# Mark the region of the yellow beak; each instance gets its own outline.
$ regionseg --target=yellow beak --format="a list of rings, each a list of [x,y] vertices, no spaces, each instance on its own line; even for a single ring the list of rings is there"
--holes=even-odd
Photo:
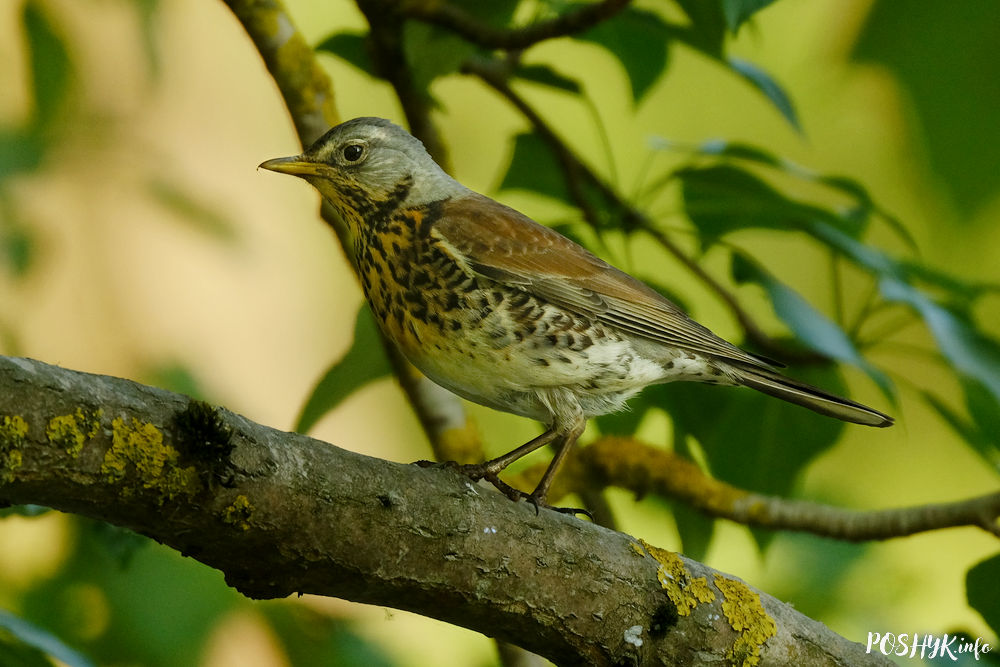
[[[320,163],[304,160],[302,155],[289,157],[270,159],[260,164],[259,167],[279,173],[288,174],[299,176],[318,175],[324,165]]]

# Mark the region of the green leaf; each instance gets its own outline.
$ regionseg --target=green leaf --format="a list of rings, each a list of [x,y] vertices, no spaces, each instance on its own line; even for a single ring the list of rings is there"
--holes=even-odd
[[[142,374],[146,379],[146,383],[200,400],[208,400],[202,385],[192,368],[178,361],[166,361],[151,366],[143,370]]]
[[[318,51],[331,53],[366,73],[376,74],[367,47],[367,34],[345,31],[331,35],[318,44],[315,48]]]
[[[196,198],[192,193],[169,181],[161,178],[155,178],[148,183],[148,190],[155,201],[177,215],[178,219],[198,230],[221,241],[229,243],[235,242],[239,236],[236,225],[223,214],[220,209]]]
[[[0,128],[0,182],[16,174],[34,171],[40,166],[45,155],[48,145],[41,133],[37,132],[35,128],[21,129]]]
[[[766,7],[774,2],[774,0],[722,0],[722,8],[725,18],[727,27],[731,33],[736,34],[741,26],[757,12]]]
[[[898,262],[882,251],[872,246],[865,244],[832,225],[828,224],[822,221],[812,220],[805,227],[811,236],[833,249],[839,252],[860,266],[879,276],[903,276],[902,269]]]
[[[904,303],[913,308],[921,317],[934,338],[940,350],[957,372],[980,383],[992,396],[995,401],[1000,401],[1000,344],[982,334],[965,314],[952,311],[933,301],[930,297],[913,286],[895,278],[887,277],[880,280],[879,289],[886,300]]]
[[[279,638],[291,665],[323,665],[334,666],[363,665],[373,667],[389,667],[395,664],[382,650],[378,644],[366,639],[354,629],[349,621],[314,610],[304,605],[277,602],[272,604],[260,605],[259,609]]]
[[[970,418],[960,415],[938,396],[928,391],[922,392],[924,398],[970,447],[974,449],[993,469],[1000,471],[1000,403],[976,380],[965,377],[960,377],[966,405]]]
[[[0,517],[13,516],[11,515],[33,518],[48,513],[52,509],[44,506],[31,504],[15,505],[0,509]]]
[[[357,315],[352,346],[342,358],[331,366],[320,380],[308,398],[297,421],[296,432],[308,432],[322,416],[334,408],[349,395],[369,382],[391,375],[392,369],[385,354],[376,322],[367,304],[363,304]]]
[[[834,444],[845,426],[843,422],[822,416],[805,409],[745,388],[722,387],[690,382],[677,382],[648,388],[650,400],[668,410],[677,428],[692,435],[701,444],[713,476],[740,487],[762,493],[787,496],[794,486],[797,477],[812,460]],[[802,380],[835,394],[844,395],[844,385],[839,373],[832,367],[812,367],[795,374]]]
[[[510,165],[498,189],[503,190],[525,190],[570,203],[570,197],[562,170],[548,146],[536,132],[516,134]]]
[[[7,631],[26,645],[36,648],[44,654],[52,657],[71,667],[93,667],[94,663],[82,654],[66,645],[63,641],[46,630],[26,620],[0,609],[0,628]],[[21,664],[32,665],[37,663],[29,661]],[[47,660],[36,664],[48,665]]]
[[[770,298],[776,314],[795,334],[799,340],[814,351],[838,361],[855,365],[867,374],[890,400],[894,400],[894,385],[888,376],[868,362],[860,353],[846,332],[832,320],[817,310],[797,292],[778,280],[761,266],[739,253],[733,253],[732,258],[732,276],[737,283],[753,282],[764,288]]]
[[[790,98],[784,90],[767,72],[747,61],[733,57],[728,57],[729,66],[759,91],[764,94],[792,126],[797,131],[802,131],[794,106]]]
[[[979,613],[995,634],[1000,635],[1000,598],[997,594],[997,583],[1000,579],[1000,553],[982,561],[968,571],[966,577],[966,593],[968,604]]]
[[[916,250],[916,242],[909,230],[894,216],[878,205],[865,187],[855,179],[838,175],[826,175],[796,164],[765,149],[748,144],[715,139],[703,142],[693,148],[693,152],[700,155],[713,156],[728,160],[742,161],[760,165],[801,180],[823,185],[851,199],[855,215],[860,217],[859,229],[863,228],[865,219],[873,213],[881,217],[889,226],[912,250]],[[667,139],[657,137],[651,143],[653,149],[677,150],[685,147]]]
[[[672,502],[670,506],[680,538],[684,555],[695,560],[704,560],[714,534],[715,520],[681,502]]]
[[[581,94],[581,88],[579,84],[576,80],[561,74],[548,65],[526,65],[518,67],[514,72],[513,75],[518,78],[540,84],[575,94]]]
[[[995,199],[1000,185],[1000,174],[995,159],[1000,152],[1000,138],[994,110],[1000,108],[1000,61],[996,56],[996,46],[1000,41],[1000,3],[989,0],[969,2],[940,3],[936,2],[911,3],[877,2],[872,4],[852,56],[857,61],[878,63],[889,71],[903,88],[902,103],[916,121],[908,130],[916,135],[913,140],[927,156],[925,164],[932,167],[950,193],[949,203],[970,217]]]
[[[694,48],[717,60],[721,60],[722,56],[726,27],[726,18],[724,14],[722,5],[719,0],[675,0],[689,18],[692,25],[680,36],[685,43]]]
[[[832,225],[849,226],[849,222],[821,208],[789,199],[757,177],[744,170],[728,165],[716,165],[702,168],[692,167],[676,171],[675,178],[680,179],[685,212],[698,229],[703,250],[718,242],[725,235],[738,230],[753,228],[784,230],[800,230],[810,221],[817,219],[828,221]]]
[[[27,39],[30,57],[34,98],[34,123],[41,128],[48,127],[61,109],[68,92],[72,72],[70,60],[65,46],[61,37],[46,17],[39,3],[34,0],[25,3],[22,18]]]
[[[576,36],[575,38],[602,46],[620,61],[625,70],[631,85],[633,100],[637,104],[668,67],[668,45],[675,31],[662,20],[658,14],[629,6],[612,18]]]

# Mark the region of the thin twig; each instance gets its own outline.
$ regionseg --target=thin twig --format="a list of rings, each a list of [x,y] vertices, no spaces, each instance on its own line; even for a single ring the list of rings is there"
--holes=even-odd
[[[553,19],[518,28],[498,28],[483,22],[456,5],[428,0],[415,0],[400,4],[400,13],[406,17],[439,26],[457,34],[474,44],[490,49],[521,50],[545,40],[580,33],[610,18],[629,4],[630,0],[604,0],[569,11]]]
[[[371,53],[376,73],[391,84],[400,102],[411,133],[422,141],[428,151],[443,169],[450,171],[450,163],[446,147],[431,119],[431,100],[427,92],[418,88],[404,51],[403,29],[405,18],[401,11],[402,7],[396,0],[357,0],[357,4],[370,25]]]
[[[625,488],[639,494],[652,493],[682,501],[709,516],[728,519],[745,525],[777,530],[801,531],[832,538],[851,541],[885,540],[949,527],[975,526],[1000,537],[1000,493],[992,493],[960,501],[872,511],[857,511],[805,501],[769,496],[743,490],[708,476],[695,464],[673,453],[644,444],[633,438],[603,437],[581,451],[578,458],[598,482]]]

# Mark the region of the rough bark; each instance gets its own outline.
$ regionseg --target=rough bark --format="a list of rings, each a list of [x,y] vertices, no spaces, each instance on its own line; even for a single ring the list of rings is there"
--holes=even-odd
[[[228,583],[252,598],[270,598],[305,592],[404,609],[459,625],[529,649],[561,665],[662,664],[875,665],[889,662],[732,576],[584,520],[514,502],[449,470],[423,468],[366,457],[301,435],[277,431],[187,397],[121,379],[70,371],[29,359],[0,357],[0,503],[34,503],[97,518],[136,530],[224,572]]]

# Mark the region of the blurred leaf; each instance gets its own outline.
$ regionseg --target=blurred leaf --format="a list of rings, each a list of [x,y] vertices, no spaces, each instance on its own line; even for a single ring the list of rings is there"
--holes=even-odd
[[[768,494],[787,496],[795,484],[797,477],[812,460],[835,443],[844,427],[844,423],[745,388],[720,387],[691,382],[677,382],[648,388],[650,400],[668,410],[675,424],[695,438],[702,445],[713,476],[742,488]],[[839,373],[832,367],[812,367],[795,374],[802,380],[835,394],[844,395],[844,385]]]
[[[448,30],[431,24],[413,21],[407,21],[404,25],[404,40],[403,44],[406,61],[413,75],[414,88],[431,100],[430,87],[435,79],[458,71],[463,63],[475,54],[481,52],[480,48]]]
[[[1000,401],[1000,344],[980,333],[965,314],[954,312],[934,302],[930,297],[911,285],[891,277],[885,277],[879,282],[880,291],[886,300],[904,303],[913,308],[921,317],[937,343],[938,347],[957,372],[980,383],[992,396],[994,401]]]
[[[764,288],[770,298],[776,314],[804,344],[813,350],[832,359],[855,365],[866,373],[879,387],[888,399],[894,400],[894,385],[888,376],[868,362],[860,353],[848,335],[833,321],[817,310],[799,294],[757,264],[740,253],[732,253],[732,274],[735,281],[740,284],[752,282]]]
[[[19,226],[12,226],[5,228],[0,228],[0,244],[4,261],[11,274],[16,277],[23,277],[28,273],[34,256],[34,240],[26,228]]]
[[[145,383],[174,392],[179,393],[201,400],[205,400],[206,396],[197,377],[191,368],[179,362],[168,362],[145,369],[142,374],[146,378]]]
[[[370,382],[392,374],[392,369],[385,354],[376,322],[367,304],[363,304],[357,315],[352,346],[342,358],[331,366],[318,383],[307,400],[297,421],[295,430],[304,433],[309,431],[321,417],[334,408],[350,394]]]
[[[510,165],[498,189],[503,190],[518,189],[538,193],[565,202],[570,202],[570,196],[559,164],[543,140],[534,132],[516,134]]]
[[[53,667],[53,663],[47,658],[43,652],[32,646],[23,643],[10,633],[0,627],[0,665],[7,667]]]
[[[862,267],[877,275],[884,276],[900,276],[902,270],[899,264],[892,258],[881,250],[861,242],[837,228],[822,221],[809,221],[805,229],[815,238],[831,248],[839,252]]]
[[[41,164],[48,146],[42,135],[34,130],[23,129],[0,128],[0,184],[4,180],[22,172],[30,172],[36,170]]]
[[[766,71],[747,61],[730,56],[727,61],[732,69],[768,98],[796,131],[802,131],[794,106],[790,98],[784,90]]]
[[[217,208],[197,199],[192,193],[174,183],[158,177],[148,182],[148,189],[154,200],[177,215],[180,220],[189,224],[196,229],[224,242],[233,243],[240,237],[236,226]]]
[[[853,223],[824,209],[789,199],[757,177],[744,170],[728,165],[717,165],[706,167],[690,167],[676,171],[675,178],[680,179],[685,212],[699,230],[702,249],[706,249],[730,232],[751,228],[786,230],[801,230],[807,222],[817,219],[826,221],[830,224],[847,227]]]
[[[612,18],[574,37],[602,46],[621,62],[630,81],[634,103],[638,103],[667,68],[668,60],[668,46],[674,32],[656,13],[629,6]]]
[[[322,51],[330,53],[344,60],[364,72],[375,75],[375,70],[367,49],[367,33],[360,33],[344,31],[333,34],[326,38],[315,47],[317,51]]]
[[[850,588],[843,586],[844,581],[855,575],[857,566],[862,566],[871,548],[868,544],[829,539],[806,533],[788,531],[775,535],[776,549],[773,556],[786,564],[770,589],[776,597],[793,605],[797,611],[811,618],[828,618],[840,609],[853,604]],[[818,499],[834,506],[848,504],[839,499]]]
[[[1000,107],[1000,60],[996,56],[996,46],[1000,41],[1000,4],[993,0],[970,0],[946,4],[931,2],[901,4],[882,0],[873,4],[853,54],[856,60],[882,63],[898,77],[906,91],[901,104],[919,118],[914,129],[921,132],[919,142],[928,154],[927,163],[933,167],[950,190],[952,203],[968,216],[994,199],[1000,184],[1000,171],[996,167],[996,155],[1000,154],[1000,128],[992,111]]]
[[[0,609],[0,629],[6,630],[26,645],[36,648],[43,654],[50,656],[60,661],[69,667],[93,667],[94,663],[83,655],[68,646],[60,639],[46,630],[26,620]],[[51,663],[43,659],[36,662],[26,654],[24,663],[10,663],[6,662],[2,664],[12,666],[16,664],[32,665],[37,664],[50,667]],[[0,657],[4,656],[0,648]],[[4,642],[0,641],[1,648]]]
[[[652,150],[690,150],[699,155],[712,156],[724,159],[748,162],[770,168],[798,179],[823,185],[851,199],[856,212],[855,217],[860,218],[856,226],[859,230],[864,227],[865,218],[872,213],[879,215],[889,226],[912,250],[916,250],[916,242],[909,230],[904,226],[900,220],[877,205],[868,190],[857,180],[843,176],[822,174],[796,164],[765,149],[745,143],[714,139],[700,143],[692,148],[661,137],[654,137],[650,143]]]
[[[326,615],[302,605],[275,603],[258,607],[278,636],[287,654],[291,665],[321,665],[325,667],[351,667],[359,664],[368,667],[392,667],[395,663],[376,645],[352,630],[351,625],[343,620]]]
[[[4,517],[13,515],[27,517],[31,518],[43,515],[51,511],[51,508],[39,505],[29,504],[23,505],[16,505],[8,507],[0,508],[0,517]]]
[[[146,538],[145,547],[134,551],[127,567],[122,568],[119,554],[109,552],[102,528],[86,528],[96,523],[73,516],[71,525],[84,527],[70,544],[75,548],[57,575],[39,582],[23,598],[23,616],[32,620],[45,619],[46,626],[58,636],[71,638],[100,665],[146,665],[150,667],[200,664],[205,645],[222,617],[239,605],[249,604],[236,591],[226,586],[222,573]],[[107,613],[99,614],[96,629],[90,605],[91,595]],[[90,635],[80,627],[102,630]]]
[[[691,22],[691,27],[680,36],[686,44],[717,60],[721,61],[726,28],[726,20],[720,0],[676,0]]]
[[[48,127],[61,109],[68,92],[71,75],[71,63],[65,46],[60,36],[45,15],[40,3],[35,0],[30,0],[25,3],[22,17],[30,56],[34,101],[35,125],[41,128]]]
[[[149,539],[131,530],[104,522],[95,520],[84,523],[81,530],[87,533],[87,537],[100,546],[114,561],[119,570],[125,570],[139,551],[153,543]]]
[[[714,534],[715,520],[681,502],[672,502],[670,506],[682,544],[681,550],[687,557],[700,561],[704,560]]]
[[[142,37],[142,43],[146,58],[154,78],[158,78],[161,71],[161,61],[157,41],[158,17],[157,13],[160,7],[160,0],[133,0],[138,11]]]
[[[527,65],[519,66],[514,72],[514,76],[523,80],[541,84],[575,94],[581,94],[581,87],[577,81],[561,74],[548,65]]]
[[[929,391],[922,391],[923,397],[967,444],[977,452],[993,469],[1000,471],[1000,428],[997,423],[1000,419],[1000,405],[984,387],[976,381],[966,377],[960,377],[969,418],[960,415],[943,400]]]
[[[968,571],[966,577],[966,593],[968,604],[979,613],[995,634],[1000,635],[1000,596],[997,596],[997,582],[1000,582],[1000,553],[980,562]]]
[[[722,8],[726,21],[727,26],[731,33],[736,34],[741,26],[757,12],[766,7],[774,2],[774,0],[722,0]]]
[[[406,60],[413,74],[414,87],[430,96],[429,87],[436,78],[457,72],[465,61],[475,54],[484,54],[488,52],[447,29],[419,21],[406,21],[403,27],[403,49]],[[487,2],[468,0],[453,0],[453,4],[481,23],[494,27],[508,27],[519,0],[494,0]]]

